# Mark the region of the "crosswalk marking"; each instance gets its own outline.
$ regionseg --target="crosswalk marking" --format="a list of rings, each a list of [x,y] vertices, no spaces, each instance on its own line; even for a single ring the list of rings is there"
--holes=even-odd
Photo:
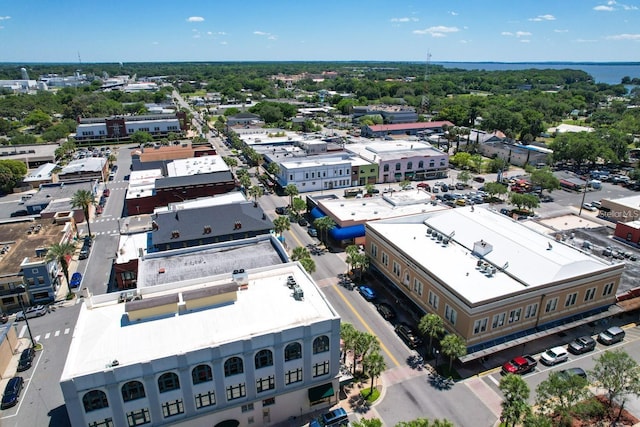
[[[59,329],[53,332],[46,332],[43,338],[44,340],[49,339],[52,335],[55,337],[59,337],[61,334],[66,335],[70,333],[70,328],[65,328],[63,332],[62,333]],[[24,338],[27,333],[27,328],[25,324],[20,330],[19,335],[18,333],[18,338]],[[41,335],[38,335],[34,337],[35,342],[36,341],[40,341],[42,337]]]
[[[66,328],[64,331],[64,333],[65,335],[69,333],[70,332],[70,328]]]
[[[57,337],[60,335],[60,331],[59,330],[55,331],[55,332],[54,336]]]
[[[49,338],[51,334],[50,333],[46,333],[44,339],[48,339]]]

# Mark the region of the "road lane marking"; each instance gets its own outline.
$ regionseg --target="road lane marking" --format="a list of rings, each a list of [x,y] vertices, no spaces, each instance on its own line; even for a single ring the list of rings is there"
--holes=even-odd
[[[44,337],[44,339],[48,339],[50,337],[50,333],[46,333]]]
[[[58,337],[60,334],[60,330],[57,330],[54,334],[55,337]]]
[[[26,333],[27,328],[26,325],[23,325],[18,336],[18,338],[23,338],[25,333]]]
[[[70,328],[66,328],[64,331],[64,333],[65,335],[69,333],[70,332]]]

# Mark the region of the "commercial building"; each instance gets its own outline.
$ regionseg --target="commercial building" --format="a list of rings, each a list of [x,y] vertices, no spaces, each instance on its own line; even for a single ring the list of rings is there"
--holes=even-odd
[[[137,131],[142,131],[147,132],[155,137],[163,137],[167,136],[171,133],[179,134],[188,130],[188,119],[185,112],[177,112],[174,114],[159,114],[132,116],[119,116],[95,118],[79,118],[75,138],[78,143],[89,143],[91,142],[102,143],[127,140]]]
[[[366,249],[372,269],[383,277],[387,283],[403,293],[425,313],[434,313],[442,317],[447,331],[466,339],[468,354],[462,361],[472,360],[544,335],[560,332],[562,328],[610,316],[624,264],[608,262],[525,226],[521,223],[482,206],[472,206],[406,217],[370,222],[366,223]]]
[[[109,173],[107,158],[99,157],[90,157],[88,158],[72,160],[58,173],[58,180],[61,182],[78,182],[92,180],[106,181]]]
[[[50,303],[55,300],[56,291],[63,285],[64,281],[61,268],[56,261],[47,261],[46,256],[49,247],[58,243],[74,241],[75,229],[73,221],[64,220],[58,221],[29,219],[11,220],[0,225],[0,234],[2,238],[0,245],[0,312],[17,312],[20,308],[18,297],[15,293],[16,286],[25,285],[26,291],[22,297],[23,305]]]
[[[393,124],[371,125],[366,125],[361,128],[361,136],[365,137],[380,138],[390,135],[402,135],[433,134],[440,134],[444,132],[446,127],[454,127],[454,124],[448,121],[435,121],[433,122],[426,122],[404,123]]]
[[[98,200],[98,188],[99,182],[95,180],[75,182],[60,182],[40,185],[38,192],[25,202],[24,207],[30,215],[40,214],[43,219],[51,218],[72,217],[75,223],[81,223],[85,221],[84,210],[80,207],[76,207],[72,206],[72,200],[73,196],[77,191],[82,190],[91,191]],[[96,206],[89,206],[89,212],[90,216],[94,211]]]
[[[166,166],[168,162],[176,160],[207,156],[212,156],[217,154],[215,147],[209,143],[194,143],[190,141],[178,141],[178,144],[164,145],[156,144],[149,147],[142,147],[132,151],[132,170],[136,171],[152,169],[162,169],[166,174]]]
[[[640,194],[616,199],[602,199],[598,216],[612,222],[621,223],[625,223],[640,220]]]
[[[0,146],[0,159],[7,160],[16,160],[24,162],[29,169],[34,169],[46,163],[55,163],[55,150],[60,146],[57,144],[37,144],[35,145],[16,145],[12,146],[8,145],[4,145]]]
[[[418,122],[418,115],[414,107],[391,105],[371,105],[367,106],[354,106],[352,116],[355,119],[363,116],[372,115],[380,115],[384,120],[385,124],[410,123]]]
[[[298,263],[225,271],[210,275],[177,256],[173,262],[164,261],[160,270],[150,271],[150,278],[161,278],[168,273],[175,279],[168,283],[139,288],[132,300],[126,302],[117,294],[88,296],[80,312],[60,383],[72,426],[125,426],[142,425],[219,426],[276,425],[297,416],[337,403],[340,359],[340,318],[313,280]],[[221,252],[215,257],[201,258],[207,268],[211,262],[219,266],[243,265],[244,261]]]
[[[288,185],[295,185],[300,193],[306,192],[344,188],[352,187],[351,173],[352,174],[351,159],[347,156],[312,156],[314,157],[301,158],[279,161],[279,172],[276,176],[279,185],[284,188]]]
[[[396,140],[394,141],[380,141],[368,143],[351,144],[345,145],[345,150],[362,158],[367,161],[378,165],[378,183],[387,183],[400,182],[404,180],[416,180],[445,178],[448,173],[448,155],[429,144],[417,141]]]
[[[23,180],[23,183],[28,185],[34,189],[38,187],[43,184],[48,184],[57,181],[57,176],[53,172],[58,165],[54,163],[45,163],[41,165],[36,169],[30,172],[27,175]]]

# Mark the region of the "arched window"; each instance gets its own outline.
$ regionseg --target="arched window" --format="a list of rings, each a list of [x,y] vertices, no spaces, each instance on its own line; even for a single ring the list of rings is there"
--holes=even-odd
[[[135,400],[146,397],[144,386],[141,382],[137,381],[131,381],[124,384],[121,389],[122,397],[124,402]]]
[[[395,165],[395,169],[396,171],[400,171],[401,169],[401,163],[396,163]]]
[[[413,166],[413,164],[410,160],[407,164],[407,170],[412,170]]]
[[[314,339],[313,344],[313,354],[321,353],[324,352],[329,351],[329,339],[328,337],[323,335],[318,337]]]
[[[420,160],[422,161],[419,161],[418,165],[418,169],[423,169],[424,167],[424,161]]]
[[[258,352],[255,356],[255,369],[259,369],[264,367],[273,366],[273,354],[271,350],[265,349]]]
[[[90,411],[101,409],[109,406],[106,394],[100,390],[91,390],[84,395],[82,400],[84,406],[85,412],[92,412]]]
[[[192,378],[193,384],[197,384],[212,381],[212,370],[210,366],[205,364],[202,364],[195,367],[192,371]]]
[[[243,362],[241,358],[237,357],[231,357],[225,361],[224,366],[224,371],[225,377],[243,373]]]
[[[389,170],[389,164],[384,164],[383,169],[384,172],[388,172]]]
[[[301,344],[297,342],[292,342],[294,343],[291,343],[286,346],[284,351],[285,361],[295,360],[296,359],[300,359],[302,356],[302,349]]]
[[[158,379],[158,383],[159,393],[167,392],[173,390],[180,389],[180,387],[178,375],[172,372],[168,372],[161,375]]]

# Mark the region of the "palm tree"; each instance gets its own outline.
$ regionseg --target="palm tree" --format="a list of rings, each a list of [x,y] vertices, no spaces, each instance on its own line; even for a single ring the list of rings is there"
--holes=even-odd
[[[238,166],[238,160],[235,158],[226,156],[222,158],[225,163],[229,166],[233,174],[234,168]]]
[[[305,258],[303,258],[298,261],[307,272],[307,273],[311,274],[315,272],[316,268],[315,261],[309,257]]]
[[[523,417],[527,415],[530,410],[528,402],[530,391],[528,384],[519,376],[514,374],[509,374],[500,379],[499,388],[503,392],[504,398],[501,404],[502,408],[501,418],[507,427],[519,425]]]
[[[465,339],[456,334],[448,334],[441,342],[442,352],[449,357],[449,371],[451,371],[453,360],[456,358],[464,356],[467,352]]]
[[[264,189],[258,186],[251,186],[248,191],[249,195],[254,198],[254,206],[258,207],[257,206],[257,202],[258,198],[262,196],[264,193]]]
[[[47,262],[57,261],[60,265],[63,271],[68,287],[68,292],[70,292],[70,286],[69,269],[68,258],[71,258],[76,249],[74,245],[70,243],[66,242],[52,245],[49,249],[47,253],[45,258]]]
[[[289,206],[293,206],[293,197],[298,195],[299,191],[296,185],[294,184],[289,184],[285,187],[284,191],[285,195],[289,196]]]
[[[290,222],[288,217],[286,216],[280,216],[276,218],[273,220],[275,232],[282,237],[282,233],[286,230],[290,230]]]
[[[301,260],[305,258],[310,258],[310,253],[308,249],[304,247],[298,246],[300,247],[295,247],[292,252],[291,259],[294,260],[292,261]]]
[[[429,337],[429,341],[428,350],[427,354],[432,355],[432,344],[433,338],[437,337],[445,331],[443,319],[438,315],[429,313],[422,317],[419,322],[418,328],[421,334],[425,335]]]
[[[347,256],[345,260],[349,266],[349,271],[353,270],[357,261],[357,254],[358,256],[360,250],[358,246],[359,245],[350,245],[345,248],[345,251],[347,255]]]
[[[87,225],[88,233],[91,237],[90,222],[89,211],[89,207],[96,204],[95,196],[91,191],[87,190],[79,190],[74,193],[72,197],[71,202],[73,208],[82,208]]]
[[[354,342],[353,361],[353,374],[356,375],[357,363],[358,359],[362,358],[364,360],[367,355],[380,349],[380,342],[376,336],[366,332],[362,332],[358,331]]]
[[[321,237],[324,233],[324,242],[326,246],[328,239],[328,234],[329,230],[333,229],[336,225],[335,221],[331,218],[327,216],[323,216],[325,217],[318,218],[314,220],[314,227],[320,231]]]
[[[355,345],[355,341],[358,331],[352,324],[348,323],[341,323],[341,329],[340,336],[343,343],[343,365],[346,361],[346,355],[349,350],[353,350]]]
[[[377,350],[372,352],[365,357],[363,361],[363,369],[367,372],[371,379],[371,384],[369,394],[370,396],[373,392],[373,389],[375,380],[386,368],[386,364],[383,356]]]

